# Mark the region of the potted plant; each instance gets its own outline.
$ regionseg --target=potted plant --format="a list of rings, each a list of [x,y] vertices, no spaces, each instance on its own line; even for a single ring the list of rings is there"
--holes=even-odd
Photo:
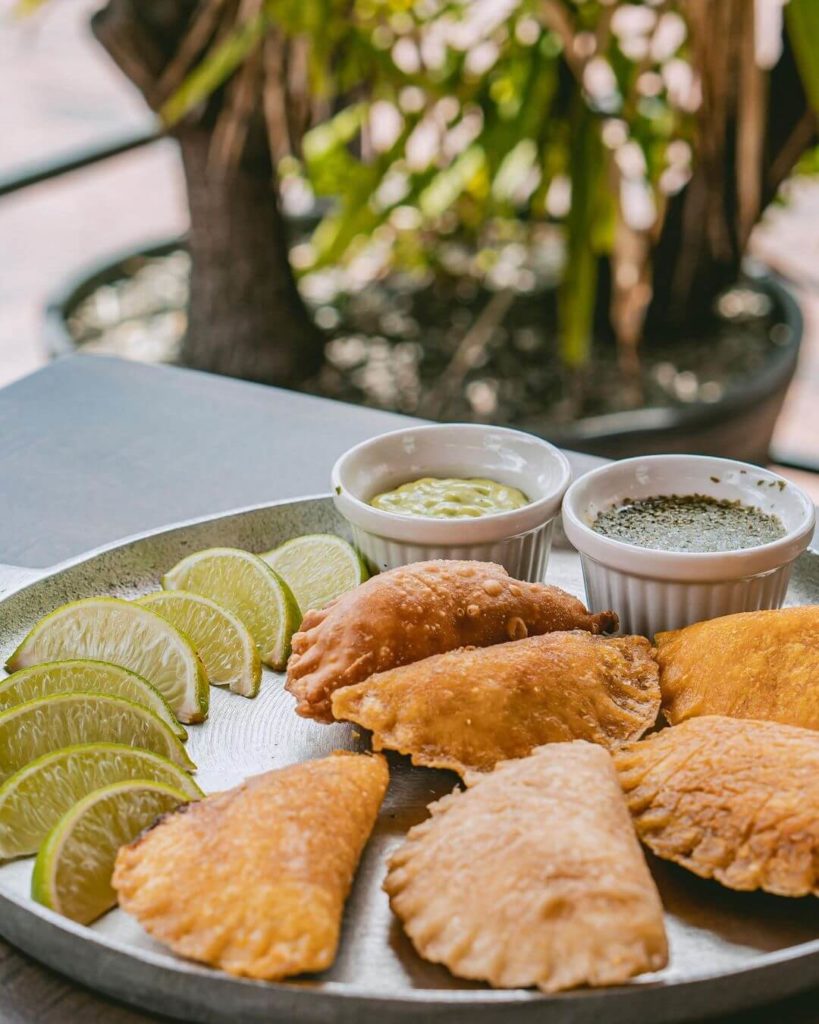
[[[111,0],[93,19],[95,34],[180,141],[191,211],[189,316],[181,358],[187,365],[288,386],[297,386],[440,418],[485,418],[520,423],[571,445],[610,454],[680,445],[762,458],[793,366],[801,327],[797,309],[776,284],[743,279],[741,263],[751,230],[815,137],[813,105],[819,98],[819,12],[810,0],[764,5],[741,0],[666,0],[642,3],[512,0],[502,3],[382,0],[182,0]],[[324,212],[309,235],[291,238],[280,203],[293,195],[320,197]]]

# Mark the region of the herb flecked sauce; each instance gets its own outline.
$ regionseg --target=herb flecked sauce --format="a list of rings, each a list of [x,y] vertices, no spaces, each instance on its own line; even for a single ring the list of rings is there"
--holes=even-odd
[[[783,537],[786,531],[779,517],[737,500],[722,500],[703,495],[666,495],[637,499],[626,498],[618,504],[599,513],[591,524],[595,531],[605,536],[648,549],[698,553],[729,551],[759,546]]]

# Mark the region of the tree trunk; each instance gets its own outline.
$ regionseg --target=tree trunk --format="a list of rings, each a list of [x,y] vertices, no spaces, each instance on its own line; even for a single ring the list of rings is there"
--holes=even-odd
[[[200,125],[186,126],[177,133],[185,172],[191,223],[189,243],[192,263],[188,329],[182,346],[182,361],[189,367],[281,386],[295,386],[317,372],[323,359],[323,340],[299,296],[289,262],[287,229],[277,203],[269,159],[258,150],[228,174],[223,174],[208,161],[211,133]]]
[[[718,294],[738,280],[747,239],[741,237],[737,204],[737,123],[731,119],[726,126],[723,162],[718,174],[722,183],[722,208],[718,213],[726,228],[727,243],[722,252],[716,251],[709,236],[709,219],[715,215],[709,207],[709,190],[713,189],[713,169],[698,165],[689,183],[670,203],[659,242],[653,254],[653,296],[646,322],[646,340],[684,337],[713,320],[714,304]],[[815,135],[815,125],[787,39],[782,56],[770,73],[761,173],[760,212],[774,199],[779,188]]]
[[[300,298],[289,262],[287,230],[278,206],[276,183],[260,109],[252,119],[240,159],[227,170],[210,158],[213,128],[225,97],[223,89],[209,99],[205,112],[196,122],[186,122],[175,132],[181,148],[190,209],[192,274],[187,335],[182,345],[182,362],[195,368],[282,386],[297,386],[318,371],[323,357],[323,337]],[[92,17],[92,30],[113,60],[142,93],[150,108],[157,109],[164,99],[159,82],[199,10],[196,0],[112,0]]]

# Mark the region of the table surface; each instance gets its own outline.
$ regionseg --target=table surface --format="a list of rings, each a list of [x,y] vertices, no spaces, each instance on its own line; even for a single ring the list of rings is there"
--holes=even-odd
[[[58,362],[0,391],[0,564],[45,568],[119,538],[182,520],[279,499],[326,492],[330,467],[339,454],[354,443],[410,422],[404,417],[184,370],[150,367],[102,357],[76,356]],[[81,1019],[84,1024],[134,1024],[158,1019],[115,1004],[44,968],[0,940],[0,1022],[7,1024],[60,1024]],[[723,1020],[723,1024],[819,1024],[816,991],[801,997]],[[588,456],[571,456],[577,471],[594,462]]]

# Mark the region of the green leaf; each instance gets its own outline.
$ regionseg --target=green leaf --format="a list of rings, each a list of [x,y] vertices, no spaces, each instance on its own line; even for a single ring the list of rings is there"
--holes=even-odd
[[[460,154],[450,166],[438,172],[421,194],[418,205],[425,216],[430,218],[437,217],[452,206],[468,186],[472,178],[483,169],[485,161],[484,151],[481,147],[473,144]]]
[[[520,98],[514,118],[504,116],[503,105],[492,103],[484,105],[485,124],[480,139],[487,155],[490,176],[494,177],[507,154],[513,150],[520,140],[525,138],[538,139],[545,125],[552,117],[557,84],[557,66],[555,61],[544,59],[538,48],[530,48],[508,59],[503,67],[508,67],[509,76],[515,78]]]
[[[408,136],[415,124],[408,118],[401,133],[391,148],[368,164],[353,162],[350,168],[348,181],[340,196],[341,201],[332,212],[325,216],[314,231],[311,241],[316,255],[311,270],[331,264],[342,259],[355,238],[360,235],[370,235],[389,215],[390,207],[379,208],[371,201],[379,186],[403,150]]]
[[[366,110],[364,103],[343,109],[333,117],[311,129],[304,136],[303,147],[306,160],[318,161],[327,156],[331,151],[352,141],[361,128]]]
[[[505,155],[494,178],[491,189],[493,198],[500,202],[512,203],[516,193],[536,165],[538,157],[537,146],[533,139],[523,138]]]
[[[228,79],[260,41],[266,28],[266,19],[261,13],[237,26],[223,41],[209,51],[202,60],[191,72],[160,110],[160,117],[166,125],[173,125],[208,97]]]
[[[815,112],[819,113],[819,3],[815,0],[791,0],[785,6],[785,15],[788,34],[804,89],[809,101]]]
[[[337,197],[344,194],[354,185],[361,170],[361,163],[356,158],[350,144],[359,133],[366,116],[367,107],[364,103],[340,110],[338,114],[307,132],[303,141],[303,153],[306,173],[316,194]]]
[[[585,365],[590,357],[597,291],[598,257],[594,247],[594,231],[597,219],[597,191],[604,160],[598,122],[587,108],[581,96],[575,98],[569,159],[569,167],[572,191],[571,206],[566,225],[567,233],[566,265],[558,296],[559,344],[561,359],[572,370]]]

